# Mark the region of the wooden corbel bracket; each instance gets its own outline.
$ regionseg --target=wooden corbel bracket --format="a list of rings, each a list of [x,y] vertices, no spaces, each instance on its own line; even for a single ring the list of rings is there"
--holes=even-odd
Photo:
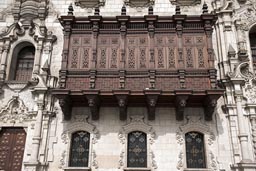
[[[127,108],[128,100],[128,96],[130,92],[129,90],[115,90],[114,89],[113,94],[115,94],[118,104],[119,108],[119,116],[120,120],[124,121],[125,120],[127,119]]]
[[[59,104],[64,115],[64,119],[66,120],[70,120],[71,119],[72,107],[72,103],[71,99],[69,95],[67,95],[59,97]]]
[[[158,98],[161,92],[162,91],[151,89],[153,90],[145,90],[144,93],[146,96],[147,101],[148,115],[148,119],[151,120],[155,120],[155,111]]]
[[[187,95],[183,95],[181,96],[176,96],[175,102],[176,112],[176,120],[180,121],[184,119],[184,114],[185,108],[187,104],[188,95],[187,97]]]
[[[204,101],[204,111],[205,119],[206,121],[210,121],[212,120],[212,116],[215,110],[215,108],[217,105],[217,101],[218,97],[216,96],[210,95],[206,97]]]
[[[99,95],[97,94],[87,94],[85,95],[87,100],[88,100],[88,105],[90,109],[92,120],[98,120],[99,118],[99,114],[100,102]]]

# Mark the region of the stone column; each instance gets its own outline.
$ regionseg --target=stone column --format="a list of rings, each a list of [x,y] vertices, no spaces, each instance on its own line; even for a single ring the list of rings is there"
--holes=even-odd
[[[38,40],[38,41],[35,54],[35,58],[34,58],[35,60],[34,65],[33,74],[39,74],[40,70],[40,65],[42,50],[43,44],[43,40],[39,39],[41,40]]]
[[[241,85],[243,82],[243,80],[237,80],[233,81],[235,92],[235,99],[237,112],[238,124],[238,137],[240,142],[241,150],[241,157],[242,159],[240,163],[250,163],[251,161],[250,157],[249,152],[248,134],[245,128],[245,125],[249,125],[245,122],[244,118],[245,119],[243,114],[242,105],[243,94],[242,93]]]
[[[27,171],[38,170],[38,168],[40,165],[39,153],[41,141],[42,138],[41,137],[43,117],[44,97],[44,91],[40,91],[39,95],[37,104],[38,108],[37,116],[35,126],[34,135],[32,141],[32,149],[33,149],[31,154],[30,161],[27,163],[25,163],[26,169]]]
[[[10,41],[8,40],[7,39],[4,45],[2,54],[1,59],[0,74],[0,80],[3,80],[1,81],[5,80],[6,74],[6,72],[7,58],[10,46]]]

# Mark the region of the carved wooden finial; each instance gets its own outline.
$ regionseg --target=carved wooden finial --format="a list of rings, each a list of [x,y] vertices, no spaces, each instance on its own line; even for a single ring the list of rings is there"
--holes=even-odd
[[[99,7],[96,7],[95,10],[94,15],[100,16],[98,15],[100,15],[100,11]]]
[[[149,6],[148,10],[148,14],[151,15],[153,15],[153,7],[151,6]]]
[[[203,14],[206,13],[208,13],[208,5],[204,2],[202,10],[203,10]]]
[[[74,10],[71,2],[68,8],[68,14],[69,16],[73,15],[73,12]]]
[[[124,5],[121,10],[121,15],[126,15],[126,6]]]
[[[180,7],[179,5],[176,5],[175,14],[181,14]]]

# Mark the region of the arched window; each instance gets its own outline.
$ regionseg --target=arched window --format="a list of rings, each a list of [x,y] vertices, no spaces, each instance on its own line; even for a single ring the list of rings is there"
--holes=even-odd
[[[27,42],[24,42],[20,44],[14,49],[11,65],[10,68],[10,74],[9,78],[10,80],[23,81],[27,81],[31,79],[33,70],[34,63],[35,49],[35,48],[31,43]]]
[[[71,142],[70,155],[69,166],[72,167],[88,167],[89,155],[90,138],[90,134],[88,132],[84,131],[78,131],[72,134]]]
[[[251,48],[252,58],[254,66],[256,65],[256,25],[252,27],[249,33],[250,44]]]
[[[198,132],[189,132],[185,134],[186,150],[186,158],[187,168],[206,168],[205,150],[204,147],[204,135]]]
[[[128,140],[127,159],[127,167],[147,167],[147,136],[144,132],[138,131],[133,131],[128,134]]]

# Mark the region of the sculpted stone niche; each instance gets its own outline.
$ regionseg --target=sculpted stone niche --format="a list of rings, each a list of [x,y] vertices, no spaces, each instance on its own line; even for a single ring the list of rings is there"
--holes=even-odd
[[[104,6],[105,4],[105,0],[75,0],[75,4],[76,6],[80,6],[82,8],[93,8],[101,6]]]

